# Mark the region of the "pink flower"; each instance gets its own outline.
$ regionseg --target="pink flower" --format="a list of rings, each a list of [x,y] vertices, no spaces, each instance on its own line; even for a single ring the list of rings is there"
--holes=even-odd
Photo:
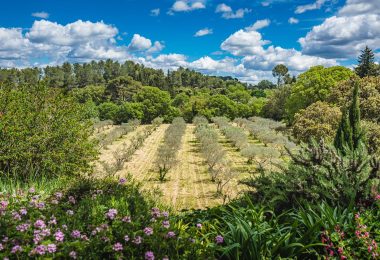
[[[224,242],[224,238],[220,235],[217,235],[215,239],[216,244],[222,244]]]
[[[32,187],[29,189],[29,193],[34,193],[35,191],[34,187]]]
[[[45,207],[45,203],[44,202],[41,202],[37,203],[36,207],[39,209],[44,209]]]
[[[107,218],[111,219],[112,220],[115,218],[118,212],[116,209],[109,209],[107,213],[105,214]]]
[[[201,229],[202,228],[202,224],[201,223],[197,223],[196,226],[197,228]]]
[[[0,210],[5,210],[7,207],[9,203],[8,201],[4,201],[4,200],[0,202]]]
[[[142,240],[143,239],[139,236],[136,236],[133,240],[132,242],[137,245],[141,244]]]
[[[120,184],[122,185],[126,183],[126,179],[125,178],[121,178],[119,181],[119,185]]]
[[[51,253],[55,253],[57,248],[58,247],[54,244],[48,244],[47,249],[48,252]]]
[[[51,225],[56,225],[57,223],[57,221],[55,217],[53,216],[52,216],[48,223]]]
[[[126,243],[127,242],[130,240],[130,239],[128,235],[125,235],[124,239]]]
[[[44,255],[46,252],[46,246],[44,245],[38,245],[35,249],[34,251],[36,251],[34,252],[40,255]]]
[[[171,238],[175,237],[175,233],[173,231],[169,231],[166,236],[167,238]]]
[[[41,229],[46,227],[46,225],[44,221],[42,220],[38,220],[34,223],[34,227],[37,228]]]
[[[114,244],[113,249],[114,251],[119,252],[117,251],[122,251],[123,249],[123,248],[122,244],[118,242],[119,243]]]
[[[377,194],[375,197],[376,202],[377,201],[380,200],[380,194]]]
[[[151,209],[151,213],[153,217],[158,218],[156,217],[160,217],[160,212],[159,208],[154,207],[154,208]]]
[[[21,217],[19,213],[14,211],[13,213],[12,211],[12,218],[17,221],[20,221],[21,219]]]
[[[21,224],[16,227],[16,230],[22,232],[24,232],[28,230],[30,226],[30,224],[24,223],[25,224]]]
[[[130,216],[126,216],[122,218],[123,223],[124,222],[129,223],[131,222],[131,217]]]
[[[153,229],[151,227],[147,227],[145,228],[144,229],[144,233],[149,236],[153,234]]]
[[[170,224],[168,220],[164,220],[162,224],[164,226],[162,227],[169,228],[170,226]]]
[[[72,230],[71,236],[74,238],[80,238],[81,236],[81,234],[79,230],[74,230],[73,232]]]
[[[151,251],[147,251],[145,254],[145,260],[154,260],[155,258],[154,257],[154,253]]]
[[[19,211],[21,215],[27,215],[27,210],[25,208],[21,208]]]
[[[64,195],[60,192],[56,192],[55,195],[55,196],[58,200],[62,198],[63,196]]]
[[[62,242],[64,239],[65,235],[59,230],[54,234],[56,241]]]
[[[2,244],[0,242],[0,250],[1,252],[4,248]]]
[[[69,254],[69,255],[72,259],[76,259],[77,257],[77,253],[75,251],[71,251]]]
[[[11,253],[15,254],[22,251],[23,250],[21,246],[17,245],[13,247],[11,251]]]

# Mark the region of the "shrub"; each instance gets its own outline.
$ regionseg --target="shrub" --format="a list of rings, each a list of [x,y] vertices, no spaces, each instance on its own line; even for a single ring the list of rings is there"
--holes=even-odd
[[[143,115],[142,106],[138,103],[133,103],[123,102],[118,108],[114,117],[114,119],[115,123],[119,124],[127,122],[130,120],[135,119],[141,120],[143,119]]]
[[[117,112],[119,108],[117,104],[110,102],[106,102],[108,103],[103,103],[98,106],[99,112],[99,116],[100,120],[114,120]]]
[[[34,86],[6,87],[0,88],[0,172],[12,178],[37,178],[43,176],[56,176],[64,174],[74,174],[91,169],[89,164],[96,156],[95,145],[89,138],[92,133],[92,121],[85,118],[83,106],[77,103],[71,98],[65,97],[58,89],[50,89],[43,85],[32,85]]]

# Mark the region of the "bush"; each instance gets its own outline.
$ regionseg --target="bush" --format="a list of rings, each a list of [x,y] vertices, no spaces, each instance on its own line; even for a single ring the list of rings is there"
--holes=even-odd
[[[142,106],[138,103],[133,103],[123,102],[118,108],[114,117],[114,122],[118,124],[124,123],[130,121],[128,120],[136,119],[141,120],[143,119],[143,115]]]
[[[106,102],[108,103],[103,103],[98,106],[100,120],[114,120],[119,108],[117,104],[110,102]]]
[[[96,156],[95,144],[88,139],[92,133],[92,122],[85,118],[84,107],[71,99],[63,96],[59,90],[50,89],[43,85],[35,85],[35,86],[3,88],[0,91],[0,172],[12,178],[24,179],[45,176],[57,176],[65,174],[73,175],[91,169],[89,164]]]
[[[177,259],[181,257],[188,259],[211,259],[220,246],[213,241],[215,237],[204,236],[195,225],[187,226],[164,210],[154,207],[153,198],[150,194],[140,192],[140,185],[129,179],[122,179],[118,182],[108,179],[97,180],[81,179],[67,187],[58,190],[53,194],[43,196],[31,189],[27,191],[19,191],[15,194],[0,194],[1,203],[0,234],[8,236],[1,236],[1,244],[0,257],[24,259],[33,258],[51,258],[66,259],[70,258],[89,259],[142,259],[153,255],[158,259],[166,258]]]

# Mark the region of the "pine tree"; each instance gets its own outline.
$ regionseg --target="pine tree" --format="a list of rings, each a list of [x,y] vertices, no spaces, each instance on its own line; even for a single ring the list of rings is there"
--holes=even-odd
[[[353,82],[354,87],[353,94],[353,100],[348,110],[347,108],[343,114],[342,119],[340,124],[334,141],[334,145],[338,150],[344,154],[348,151],[352,151],[357,150],[363,141],[363,132],[360,126],[360,121],[359,86],[359,82]]]
[[[362,49],[362,52],[358,59],[358,67],[355,68],[355,71],[358,76],[362,78],[368,76],[376,76],[376,67],[374,62],[374,58],[375,56],[372,50],[367,45],[363,51]]]

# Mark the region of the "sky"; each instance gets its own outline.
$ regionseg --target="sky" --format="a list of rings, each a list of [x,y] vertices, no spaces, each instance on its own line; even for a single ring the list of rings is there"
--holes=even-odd
[[[285,64],[293,75],[297,75],[315,65],[333,66],[338,65],[353,67],[360,52],[366,45],[375,50],[377,62],[380,58],[380,0],[175,0],[12,0],[1,3],[0,14],[0,67],[19,67],[57,65],[67,61],[74,63],[95,60],[115,59],[121,62],[132,60],[148,66],[165,70],[185,67],[212,75],[233,76],[245,82],[255,83],[263,79],[272,79],[271,69],[278,64]]]

